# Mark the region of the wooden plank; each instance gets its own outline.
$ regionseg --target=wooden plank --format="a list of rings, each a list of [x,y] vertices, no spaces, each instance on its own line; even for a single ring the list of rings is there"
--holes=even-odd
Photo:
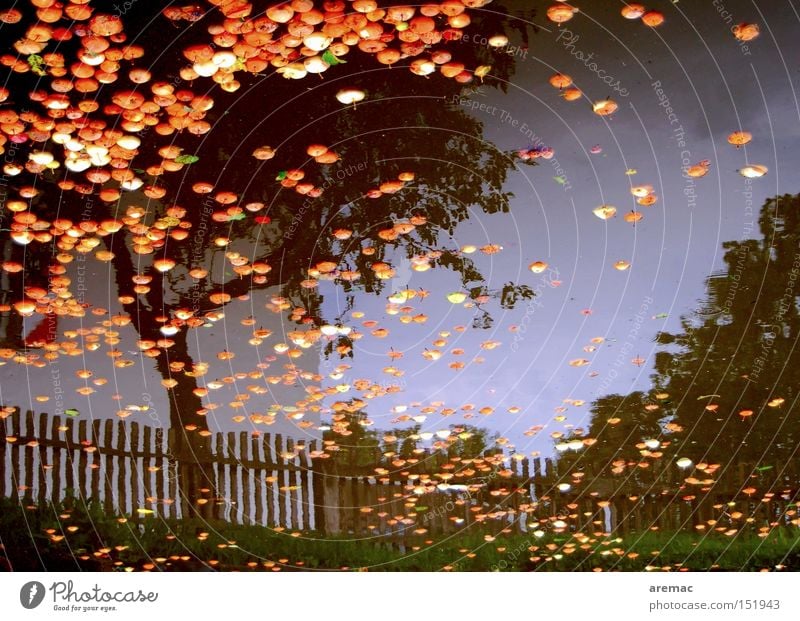
[[[150,490],[147,496],[155,496],[158,500],[163,516],[169,518],[177,514],[178,509],[175,505],[175,497],[170,495],[169,482],[174,477],[171,461],[166,457],[169,448],[165,446],[167,437],[162,427],[156,427],[153,431],[151,440],[152,446],[150,454],[150,461],[158,470],[150,474]]]
[[[362,499],[363,483],[362,484],[363,479],[358,477],[350,477],[351,499],[352,505],[350,511],[351,511],[353,526],[353,531],[356,536],[361,535],[364,529],[364,523],[363,514],[361,514],[360,509]]]
[[[242,524],[252,524],[252,519],[250,513],[252,508],[251,495],[253,491],[253,482],[251,474],[251,468],[243,467],[242,472]],[[250,448],[249,435],[247,432],[240,432],[239,437],[239,453],[243,461],[250,461],[250,455],[249,446]]]
[[[7,476],[10,476],[10,468],[7,468],[6,462],[7,450],[7,442],[6,437],[11,435],[6,420],[5,416],[0,419],[0,429],[2,432],[2,438],[0,438],[0,498],[8,496],[12,487],[11,483],[6,481]]]
[[[264,481],[266,501],[266,524],[269,528],[275,525],[275,507],[274,503],[275,499],[275,483]],[[264,478],[275,476],[274,467],[275,459],[274,459],[272,443],[273,439],[271,434],[265,434],[262,441],[262,448],[264,452],[265,463],[267,467],[264,473]]]
[[[24,469],[24,480],[22,484],[26,487],[24,494],[25,500],[32,504],[33,500],[34,478],[34,452],[33,448],[26,445],[22,445],[21,450],[23,451]],[[25,431],[25,437],[35,439],[34,422],[34,413],[27,410],[24,421]],[[18,440],[17,444],[21,444]]]
[[[104,511],[108,514],[113,513],[114,507],[114,501],[113,480],[112,476],[113,472],[113,457],[105,453],[102,460],[103,466],[102,470],[103,482],[103,499]],[[103,424],[103,445],[107,448],[112,446],[113,430],[113,420],[106,420]]]
[[[128,478],[130,481],[132,511],[135,512],[137,508],[150,508],[139,499],[140,475],[141,470],[138,463],[139,458],[134,455],[139,450],[140,436],[139,424],[135,422],[129,423],[130,437],[130,449],[131,457],[124,460],[129,473]]]
[[[312,513],[312,507],[310,506],[311,468],[307,447],[303,447],[299,455],[299,460],[301,471],[298,475],[300,487],[300,503],[302,514],[302,525],[297,526],[306,529],[311,529],[311,522],[310,517]]]
[[[264,482],[265,472],[262,466],[254,470],[252,474],[252,484],[254,489],[255,507],[254,522],[258,525],[263,525],[264,511],[264,496],[265,480]],[[258,437],[253,436],[250,441],[250,450],[253,459],[263,464],[263,459],[261,455],[261,442]]]
[[[240,484],[240,469],[238,465],[236,442],[236,432],[227,432],[227,451],[226,456],[233,461],[229,470],[230,474],[230,494],[229,498],[231,506],[230,518],[232,522],[237,524],[241,523],[239,496]]]
[[[297,494],[291,488],[296,486],[295,472],[287,472],[286,477],[288,480],[288,487],[286,494],[289,501],[288,520],[288,528],[299,528],[300,521],[298,511]],[[294,453],[294,440],[291,438],[286,438],[286,454]],[[291,460],[285,459],[285,464],[290,464]]]
[[[37,502],[40,506],[44,505],[48,497],[48,484],[47,486],[48,473],[52,467],[44,468],[53,465],[48,463],[47,454],[47,449],[41,442],[38,447],[39,478],[38,487],[38,498]],[[38,430],[37,437],[40,439],[46,439],[48,431],[48,415],[44,413],[40,413],[38,423]]]
[[[127,506],[127,466],[126,459],[121,457],[116,457],[117,461],[116,473],[117,477],[116,487],[117,497],[116,507],[118,515],[126,515],[131,514],[133,518],[137,517],[136,507],[132,507],[129,513]],[[117,424],[117,431],[116,448],[124,452],[126,448],[127,426],[120,420]]]
[[[541,498],[543,488],[541,466],[541,459],[537,457],[533,462],[533,479],[534,493],[537,499]]]
[[[164,480],[166,488],[164,492],[165,499],[169,499],[170,517],[175,518],[179,517],[180,508],[175,488],[177,480],[176,458],[173,452],[172,436],[173,432],[170,428],[162,429],[162,440],[161,444],[162,448],[166,447],[164,457],[159,457],[164,469]]]
[[[152,455],[154,451],[152,444],[153,440],[153,428],[149,425],[142,425],[142,450],[143,454],[141,468],[141,477],[142,495],[144,499],[151,498],[156,498],[156,511],[159,515],[163,515],[161,509],[163,505],[160,501],[155,492],[152,480],[154,473],[150,471],[154,464],[152,462]]]
[[[324,471],[323,466],[324,460],[317,458],[313,458],[309,457],[309,465],[310,469],[308,480],[312,487],[311,492],[311,501],[314,506],[310,508],[309,515],[309,519],[313,521],[313,529],[321,533],[325,533],[326,529],[324,519]],[[316,440],[312,440],[308,447],[309,451],[309,456],[318,450],[318,448]]]
[[[341,523],[342,533],[347,534],[354,530],[352,508],[353,504],[352,493],[349,477],[343,476],[338,477],[339,491],[339,496],[340,504],[336,508],[341,515]]]
[[[86,447],[83,442],[90,439],[88,431],[88,424],[86,420],[80,420],[78,423],[78,444],[77,442],[78,456],[77,460],[78,466],[78,495],[86,504],[89,494],[89,490],[87,474],[88,453],[85,449]]]
[[[17,438],[11,445],[10,458],[11,458],[10,477],[9,488],[14,497],[19,496],[19,487],[21,483],[20,458],[20,448],[22,432],[21,425],[21,413],[18,411],[14,411],[11,416],[11,436]]]
[[[288,471],[284,468],[285,462],[282,456],[283,450],[283,439],[280,433],[274,436],[274,453],[277,465],[278,475],[277,487],[278,501],[278,525],[285,527],[287,524],[287,513],[286,500],[284,494],[279,490],[288,484]]]
[[[52,484],[50,498],[53,503],[57,503],[62,499],[61,478],[61,473],[62,457],[63,451],[60,449],[51,449],[53,456],[52,462],[53,466],[52,471]],[[58,430],[61,425],[61,420],[60,416],[53,416],[51,420],[51,438],[57,438],[61,432]]]
[[[178,489],[178,461],[174,454],[175,448],[175,430],[169,427],[165,435],[162,429],[161,436],[161,440],[157,446],[164,448],[163,457],[159,457],[166,473],[167,497],[172,501],[170,504],[171,509],[170,513],[172,517],[178,518],[182,516],[181,509],[181,500],[179,497],[180,492]],[[156,493],[160,499],[164,491],[159,494],[158,487],[158,479],[156,479]],[[166,447],[163,446],[166,441]]]
[[[102,421],[98,419],[92,420],[91,435],[92,444],[98,449],[93,452],[90,466],[98,466],[90,468],[91,494],[92,500],[98,503],[100,502],[100,479],[102,467],[101,458],[101,449],[102,445],[101,438],[101,427]]]
[[[226,474],[227,468],[223,461],[225,449],[224,444],[224,435],[221,433],[215,433],[214,452],[215,455],[214,462],[216,482],[216,492],[217,496],[216,503],[216,513],[219,520],[228,520],[228,499],[226,493]]]

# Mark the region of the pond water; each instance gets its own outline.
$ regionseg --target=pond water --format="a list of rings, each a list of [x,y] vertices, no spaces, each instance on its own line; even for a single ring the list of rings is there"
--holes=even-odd
[[[300,1],[256,9],[246,2],[159,8],[143,2],[104,6],[47,3],[1,10],[4,72],[0,116],[4,153],[2,184],[3,296],[0,398],[8,437],[36,442],[25,430],[27,411],[48,414],[42,428],[61,428],[102,452],[105,420],[158,431],[164,458],[205,460],[233,437],[245,471],[262,458],[240,452],[278,434],[290,443],[273,450],[272,459],[334,464],[337,475],[392,476],[421,460],[442,490],[472,458],[523,480],[537,458],[554,460],[541,484],[582,501],[660,493],[662,482],[677,499],[723,505],[727,498],[783,499],[763,524],[791,522],[796,497],[798,285],[800,241],[797,73],[797,12],[790,1],[764,7],[744,0],[709,3],[588,3],[573,12],[566,3],[455,1],[409,8],[362,0],[324,3]],[[226,495],[206,471],[179,486],[192,503]],[[281,499],[256,490],[241,522],[270,523],[255,505],[280,509]],[[101,494],[109,509],[127,494],[130,512],[146,494],[128,486]],[[14,458],[3,453],[4,490],[19,489]],[[63,486],[44,474],[22,492]],[[617,508],[605,505],[599,523],[613,530]],[[336,517],[336,531],[356,532],[365,526]],[[309,508],[300,522],[274,517],[298,528],[314,527]],[[346,498],[355,505],[378,502],[378,493]],[[37,458],[49,468],[60,444]]]

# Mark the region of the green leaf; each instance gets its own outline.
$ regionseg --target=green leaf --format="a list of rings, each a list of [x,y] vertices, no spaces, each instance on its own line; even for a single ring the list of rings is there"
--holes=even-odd
[[[76,409],[72,408],[69,408],[64,411],[65,415],[72,417],[75,417],[79,416],[80,412]]]
[[[668,314],[666,313],[659,313],[655,315],[654,314],[654,319],[668,318]]]
[[[187,155],[180,155],[175,158],[175,162],[182,164],[192,164],[200,160],[199,156],[185,154]]]
[[[566,185],[566,181],[565,177],[561,176],[556,176],[552,178],[558,183],[562,185]]]
[[[328,64],[334,66],[340,64],[346,64],[346,61],[342,60],[335,56],[331,50],[327,49],[322,55],[322,60]]]
[[[229,220],[234,221],[244,220],[246,218],[246,214],[242,212],[241,213],[237,213],[228,217]]]
[[[44,61],[43,57],[37,54],[32,54],[27,57],[27,62],[31,69],[34,73],[40,76],[45,76],[46,72],[44,68],[43,69]]]
[[[276,181],[280,181],[284,180],[287,176],[288,172],[285,170],[281,171],[280,171],[276,177]]]
[[[768,465],[766,466],[761,466],[756,468],[757,471],[761,472],[769,470],[773,468],[773,466],[772,465]]]

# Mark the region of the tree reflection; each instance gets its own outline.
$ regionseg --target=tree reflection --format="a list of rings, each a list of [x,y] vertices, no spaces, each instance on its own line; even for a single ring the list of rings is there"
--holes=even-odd
[[[800,418],[795,404],[800,378],[798,372],[800,357],[796,346],[800,328],[798,309],[800,273],[800,196],[781,195],[767,201],[760,212],[759,224],[762,238],[724,242],[726,269],[707,278],[707,297],[699,310],[682,318],[682,330],[677,334],[661,333],[656,339],[664,348],[657,354],[652,391],[602,397],[593,403],[591,424],[586,434],[590,445],[578,454],[564,454],[559,461],[559,468],[590,470],[601,477],[617,477],[616,481],[639,482],[642,490],[660,476],[663,469],[676,469],[677,459],[688,458],[694,464],[718,464],[721,469],[716,477],[733,476],[741,463],[757,472],[769,470],[779,480],[784,467],[795,458],[800,435]],[[733,494],[748,481],[734,481]]]
[[[302,308],[304,313],[289,313],[289,320],[307,326],[323,323],[321,289],[307,287],[309,268],[319,261],[334,261],[340,269],[360,273],[359,280],[336,279],[352,307],[357,293],[385,293],[388,284],[370,267],[377,261],[391,264],[427,253],[432,267],[454,271],[479,308],[494,296],[506,308],[533,295],[530,288],[507,282],[501,291],[491,290],[474,262],[460,252],[450,236],[475,213],[507,213],[510,195],[502,188],[516,161],[483,139],[483,127],[494,119],[473,117],[460,102],[465,92],[461,84],[441,77],[421,78],[400,67],[386,68],[358,53],[349,55],[346,64],[319,80],[288,81],[273,73],[242,78],[242,87],[236,95],[214,91],[215,106],[207,118],[215,128],[198,144],[195,136],[179,132],[169,141],[200,158],[180,175],[162,178],[142,176],[167,188],[163,201],[126,193],[115,208],[98,204],[89,210],[92,218],[123,217],[131,204],[142,210],[141,224],[151,226],[159,220],[170,231],[168,210],[178,204],[187,210],[181,224],[192,234],[181,243],[170,239],[154,253],[154,259],[171,258],[177,267],[163,274],[132,250],[134,233],[126,231],[104,238],[105,248],[115,254],[111,266],[119,300],[142,341],[163,342],[165,325],[179,328],[152,361],[169,391],[170,426],[177,429],[175,456],[200,463],[201,474],[182,486],[189,489],[211,475],[201,470],[210,457],[209,428],[197,379],[205,373],[201,362],[191,359],[195,330],[213,317],[218,319],[229,301],[277,286],[290,309]],[[271,223],[255,223],[253,217],[218,219],[212,216],[221,208],[190,190],[196,181],[208,181],[218,190],[235,192],[238,203],[264,202]],[[467,42],[455,42],[454,56],[467,66],[493,65],[486,87],[504,88],[514,71],[514,57]],[[199,37],[197,28],[179,32],[151,69],[154,76],[175,81],[174,70],[185,62],[179,51]],[[282,171],[300,167],[324,194],[312,200],[279,185]],[[476,13],[471,29],[475,32],[507,32],[520,26],[497,9]],[[43,201],[59,205],[60,215],[80,222],[87,210],[78,200],[61,201],[55,185],[44,185]],[[233,251],[271,266],[269,275],[232,273],[227,255]],[[404,171],[414,171],[415,179],[399,192],[369,199],[366,192]],[[54,249],[36,243],[25,251],[25,264],[43,275]],[[380,239],[376,231],[417,215],[427,223],[395,239]],[[324,167],[310,160],[305,149],[314,142],[327,145],[342,157],[338,163]],[[357,107],[343,108],[334,95],[344,86],[365,89],[370,97]],[[153,154],[167,141],[155,132],[143,131],[140,153]],[[6,326],[6,344],[21,347],[22,323],[14,315]],[[277,150],[276,158],[262,164],[252,158],[252,150],[267,143]],[[126,19],[133,25],[147,22],[151,13],[143,5],[133,7]],[[341,338],[322,353],[348,355],[347,340]],[[351,229],[357,241],[339,241],[330,234],[336,228]],[[146,47],[161,37],[157,29],[148,29],[140,42]],[[486,308],[478,325],[486,327],[492,323]],[[208,274],[192,278],[188,271],[202,267]],[[96,304],[96,293],[87,292],[86,303]],[[101,103],[109,96],[102,88],[96,96]],[[529,33],[523,28],[519,33],[526,44]],[[148,284],[137,283],[145,275],[153,278]],[[180,85],[198,91],[204,85]]]
[[[377,294],[386,290],[386,282],[370,268],[375,261],[391,263],[432,252],[431,266],[455,271],[474,300],[482,296],[502,298],[504,308],[534,295],[528,287],[507,283],[501,292],[488,290],[483,276],[470,259],[458,251],[449,236],[475,212],[498,213],[507,211],[509,195],[502,186],[516,162],[482,138],[484,124],[492,119],[475,118],[455,102],[463,88],[452,80],[419,78],[401,68],[377,68],[372,59],[352,54],[343,71],[317,83],[286,81],[276,75],[252,78],[242,86],[242,98],[220,96],[214,131],[197,152],[201,160],[189,168],[180,186],[173,188],[179,204],[189,206],[187,217],[194,231],[207,230],[206,245],[173,244],[164,252],[180,266],[162,278],[164,286],[153,285],[148,293],[126,305],[142,338],[156,338],[160,325],[155,318],[174,315],[175,309],[190,308],[198,318],[225,306],[212,300],[212,294],[221,290],[234,299],[277,284],[292,306],[305,309],[299,324],[321,323],[322,293],[304,286],[309,268],[319,261],[335,261],[341,270],[360,272],[359,281],[337,280],[352,304],[358,291]],[[196,377],[186,373],[193,368],[187,345],[188,329],[173,336],[169,355],[155,360],[160,374],[178,381],[171,391],[171,424],[177,427],[196,426],[201,433],[208,425],[196,413],[203,405],[195,395]],[[238,192],[242,202],[264,201],[271,223],[256,226],[250,217],[218,224],[209,220],[209,209],[197,208],[198,196],[189,190],[195,181],[210,179],[217,189]],[[471,66],[492,60],[495,84],[502,86],[513,74],[514,58],[508,55],[490,55],[488,48],[464,43],[457,48],[458,57]],[[231,249],[273,267],[268,277],[226,275],[224,254]],[[311,199],[281,187],[276,180],[286,168],[302,168],[317,187],[325,188],[322,197]],[[368,190],[408,169],[418,176],[403,191],[373,199],[365,196]],[[427,224],[397,239],[386,241],[375,236],[377,230],[415,215],[425,217]],[[370,99],[356,108],[342,109],[334,94],[344,86],[367,89]],[[308,144],[326,144],[341,156],[341,161],[331,166],[319,166],[305,153]],[[137,272],[130,255],[114,262],[122,292]],[[509,21],[497,13],[481,13],[475,31],[509,28]],[[275,158],[263,163],[252,160],[251,151],[267,142],[278,150]],[[265,108],[269,108],[250,134],[230,129],[249,125],[249,110]],[[323,354],[350,352],[348,340],[344,337],[323,347]],[[334,229],[350,229],[363,241],[337,241],[331,234]],[[208,268],[208,276],[195,282],[187,274],[194,267]],[[225,235],[231,242],[225,249],[214,249],[212,239]],[[151,203],[152,218],[161,217],[166,206]],[[176,142],[190,149],[192,143],[179,136]],[[371,255],[363,251],[365,245],[375,249]],[[481,326],[491,325],[484,314]]]

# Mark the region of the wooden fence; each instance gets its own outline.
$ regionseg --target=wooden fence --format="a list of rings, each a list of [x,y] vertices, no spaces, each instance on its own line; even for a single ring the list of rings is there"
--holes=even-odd
[[[503,455],[484,455],[479,469],[464,467],[453,472],[450,491],[439,491],[437,475],[448,460],[438,453],[377,473],[374,467],[343,471],[331,460],[310,458],[319,448],[316,440],[305,443],[278,435],[223,432],[210,435],[210,449],[202,461],[175,454],[180,440],[173,431],[121,420],[94,420],[16,412],[0,420],[0,496],[17,496],[33,504],[62,501],[68,496],[100,502],[106,512],[140,519],[151,514],[172,520],[199,514],[206,519],[300,530],[316,530],[327,534],[378,535],[397,537],[450,533],[465,529],[515,529],[525,533],[532,524],[562,520],[575,530],[628,533],[657,529],[668,530],[718,528],[734,522],[728,502],[735,499],[737,509],[755,527],[797,521],[799,467],[794,462],[764,473],[752,465],[740,464],[724,469],[710,488],[692,480],[665,460],[648,472],[646,480],[629,475],[611,477],[582,466],[583,482],[566,489],[562,484],[575,482],[572,471],[559,473],[558,462]]]

